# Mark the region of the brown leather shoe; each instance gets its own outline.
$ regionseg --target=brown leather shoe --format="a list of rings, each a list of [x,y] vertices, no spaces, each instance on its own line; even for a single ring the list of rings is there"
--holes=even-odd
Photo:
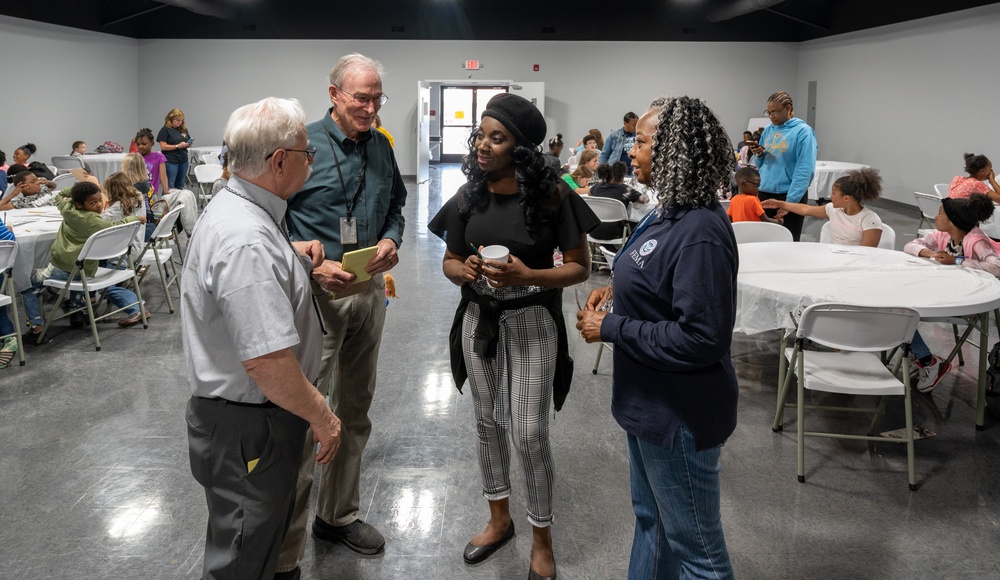
[[[118,324],[119,327],[129,327],[139,323],[142,321],[141,312],[136,312],[136,313],[126,318],[119,321]],[[151,314],[147,312],[146,317],[147,321],[150,317],[151,319]]]

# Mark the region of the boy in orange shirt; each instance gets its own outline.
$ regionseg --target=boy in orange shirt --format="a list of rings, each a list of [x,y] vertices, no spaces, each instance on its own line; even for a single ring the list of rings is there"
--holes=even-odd
[[[767,216],[758,197],[758,190],[761,178],[757,169],[751,166],[740,168],[735,174],[735,178],[738,188],[738,193],[731,200],[727,213],[730,218],[731,222],[752,221],[765,221],[781,225],[782,219],[773,219]]]

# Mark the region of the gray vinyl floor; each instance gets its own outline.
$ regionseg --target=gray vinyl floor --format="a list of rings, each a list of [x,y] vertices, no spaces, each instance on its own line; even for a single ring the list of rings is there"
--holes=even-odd
[[[183,411],[188,392],[184,381],[179,316],[169,314],[155,279],[144,286],[153,315],[149,329],[104,326],[102,352],[94,352],[88,333],[62,327],[51,344],[28,350],[28,365],[0,371],[0,573],[3,578],[199,578],[207,513],[203,493],[189,472]],[[897,445],[808,440],[806,484],[795,481],[795,417],[781,434],[770,431],[776,390],[778,334],[735,336],[732,352],[741,386],[739,425],[722,452],[722,517],[737,577],[751,579],[792,578],[1000,578],[1000,495],[998,481],[1000,421],[989,415],[985,432],[974,430],[976,349],[966,348],[966,366],[953,370],[932,394],[914,396],[916,422],[938,434],[917,444],[918,492],[907,491],[905,447]],[[470,394],[459,395],[449,376],[446,337],[459,292],[439,272],[443,243],[428,233],[425,224],[463,180],[454,167],[432,168],[429,185],[410,184],[405,241],[395,275],[400,298],[389,305],[372,416],[375,427],[363,462],[362,517],[386,534],[385,554],[365,558],[344,547],[310,539],[302,565],[304,578],[425,578],[509,579],[526,577],[531,538],[524,512],[523,479],[515,461],[512,504],[520,534],[488,562],[472,568],[462,562],[462,547],[487,521],[486,503],[481,497]],[[605,359],[596,375],[590,373],[597,347],[570,338],[578,369],[566,407],[553,418],[551,434],[556,466],[554,543],[560,579],[624,578],[633,528],[625,437],[611,417],[609,361]],[[917,210],[877,203],[876,210],[898,233],[897,248],[911,238],[917,226]],[[950,348],[950,329],[923,324],[922,332],[936,352]],[[890,404],[886,428],[902,426],[901,404]],[[807,219],[805,240],[816,240],[821,223]],[[606,282],[606,274],[596,273],[579,292]],[[563,309],[572,321],[575,309],[570,289]]]

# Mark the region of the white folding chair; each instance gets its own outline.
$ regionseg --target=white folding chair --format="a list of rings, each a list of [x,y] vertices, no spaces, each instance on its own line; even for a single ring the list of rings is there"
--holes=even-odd
[[[169,291],[170,286],[179,282],[179,271],[174,257],[182,258],[182,254],[174,227],[184,206],[183,204],[178,204],[161,217],[150,237],[137,259],[136,264],[148,267],[139,277],[139,281],[143,281],[153,265],[159,275],[170,313],[174,313],[174,309]],[[174,243],[174,248],[170,244],[172,239]]]
[[[603,244],[609,244],[621,246],[628,237],[630,229],[627,209],[624,203],[614,199],[587,195],[582,197],[585,202],[601,221],[602,224],[613,224],[622,228],[619,236],[611,238],[597,238],[588,234],[587,239],[591,246],[592,264],[604,264],[610,267],[611,263],[605,259],[599,248]]]
[[[58,174],[59,170],[56,166],[52,165],[46,165],[50,173],[54,176]]]
[[[939,197],[943,199],[948,196],[950,185],[946,183],[940,183],[934,185],[935,191]]]
[[[79,180],[71,173],[65,173],[56,176],[53,181],[56,185],[53,191],[60,191],[68,187],[72,187]]]
[[[76,168],[84,169],[84,162],[82,157],[65,155],[59,155],[51,157],[52,165],[59,170],[52,173],[64,172]]]
[[[201,160],[203,164],[210,165],[221,165],[221,160],[218,158],[221,150],[214,150],[205,152],[201,154]]]
[[[15,332],[0,336],[0,342],[9,337],[16,337],[18,347],[17,351],[21,367],[26,363],[23,344],[20,332],[21,328],[16,298],[17,294],[13,284],[12,270],[17,254],[18,247],[16,242],[11,240],[0,241],[0,270],[4,275],[3,282],[0,286],[0,309],[10,304],[11,319]]]
[[[143,329],[148,328],[147,316],[131,252],[131,241],[144,225],[140,222],[134,221],[101,230],[91,235],[85,243],[67,280],[48,278],[43,281],[43,285],[61,289],[55,304],[46,320],[44,327],[37,341],[42,343],[51,323],[81,311],[86,310],[97,352],[101,350],[100,342],[96,322],[120,312],[133,305],[139,305]],[[137,301],[106,313],[98,317],[94,316],[94,306],[105,299],[107,288],[132,279],[137,297]],[[124,259],[127,269],[98,267],[94,277],[87,276],[84,265],[86,261],[118,259],[118,266]],[[51,316],[53,312],[58,312],[70,291],[83,292],[84,306],[72,309],[58,316]],[[89,293],[102,290],[94,302]]]
[[[919,227],[926,224],[931,231],[935,228],[935,219],[942,203],[942,197],[934,195],[918,192],[913,192],[919,209],[921,213],[921,220],[918,226],[918,237],[925,235],[928,230]]]
[[[210,188],[213,183],[222,177],[223,170],[220,164],[207,164],[194,167],[195,176],[199,187],[199,198],[202,202],[202,207],[211,197],[210,193],[206,193],[206,185]]]
[[[895,232],[888,224],[881,224],[882,230],[882,235],[877,246],[879,248],[895,250]],[[819,238],[819,243],[831,243],[832,238],[830,221],[826,221],[822,226]]]
[[[908,481],[910,490],[915,491],[914,439],[909,368],[909,346],[919,321],[919,311],[903,307],[872,307],[833,303],[817,303],[806,308],[800,318],[793,347],[784,352],[797,378],[797,475],[800,482],[805,482],[804,441],[805,436],[902,443],[907,444]],[[804,421],[804,410],[813,410],[874,413],[873,418],[866,435],[807,431]],[[893,438],[874,434],[884,413],[888,396],[904,396],[905,438]],[[848,395],[879,396],[877,407],[847,407],[806,404],[805,390]],[[792,376],[792,371],[786,373],[779,395],[778,410],[784,406]],[[891,351],[902,346],[902,350],[889,371],[879,354]],[[803,349],[806,339],[818,345],[836,350],[830,353]],[[896,376],[902,370],[902,382]]]
[[[592,371],[592,374],[597,374],[603,351],[606,348],[613,351],[613,346],[602,341],[599,345],[599,349],[596,358]],[[609,250],[602,246],[601,245],[600,250],[606,262],[610,265],[614,263],[616,253]]]
[[[736,222],[732,224],[736,239],[738,244],[746,243],[769,242],[775,241],[788,242],[792,242],[793,238],[791,232],[783,226],[768,222]]]

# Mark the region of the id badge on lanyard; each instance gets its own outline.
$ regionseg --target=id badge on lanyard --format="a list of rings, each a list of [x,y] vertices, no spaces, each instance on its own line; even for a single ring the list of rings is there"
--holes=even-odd
[[[341,244],[357,244],[357,228],[356,219],[352,216],[340,217],[340,234]]]

